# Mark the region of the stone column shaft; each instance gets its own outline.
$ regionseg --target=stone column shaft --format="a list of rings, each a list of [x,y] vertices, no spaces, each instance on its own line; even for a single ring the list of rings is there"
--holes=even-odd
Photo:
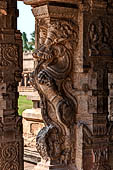
[[[96,170],[106,169],[108,170],[113,169],[112,158],[112,152],[111,154],[112,146],[112,140],[110,139],[112,135],[112,125],[108,118],[109,113],[108,112],[109,83],[110,79],[108,79],[108,74],[112,74],[113,70],[113,49],[111,45],[113,41],[111,40],[113,36],[112,25],[113,25],[112,12],[113,14],[112,7],[112,3],[104,1],[105,0],[99,1],[95,0],[91,1],[89,0],[79,4],[80,13],[79,14],[79,18],[81,30],[79,38],[81,44],[80,49],[80,59],[79,60],[83,61],[83,72],[75,73],[75,82],[78,76],[80,77],[74,87],[78,90],[74,94],[77,95],[78,103],[81,103],[78,107],[79,112],[77,116],[78,127],[77,128],[77,150],[76,159],[78,163],[77,164],[78,169],[82,168],[85,170],[91,170],[89,169]]]
[[[8,0],[6,1],[0,0],[0,169],[2,170],[6,170],[10,169],[15,170],[22,170],[24,169],[23,164],[23,146],[22,129],[22,125],[21,118],[18,114],[18,97],[19,95],[17,91],[18,84],[21,79],[22,65],[22,44],[21,35],[19,31],[17,31],[17,16],[18,18],[17,1],[15,0],[12,1]]]

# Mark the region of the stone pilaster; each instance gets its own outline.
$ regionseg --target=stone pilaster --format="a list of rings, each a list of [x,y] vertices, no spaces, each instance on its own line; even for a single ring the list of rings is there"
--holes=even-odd
[[[22,67],[22,46],[21,35],[19,31],[17,31],[17,16],[18,18],[17,2],[16,0],[10,1],[11,0],[3,1],[5,0],[0,0],[0,169],[3,170],[22,170],[24,169],[23,164],[23,145],[22,130],[22,126],[21,117],[18,116],[18,97],[19,95],[17,91],[17,87],[21,77]]]
[[[109,115],[108,111],[109,83],[108,75],[113,73],[113,46],[112,48],[113,41],[112,36],[113,38],[113,32],[112,28],[113,24],[113,19],[111,14],[113,13],[111,6],[113,5],[109,0],[109,3],[103,0],[101,1],[94,0],[92,1],[88,0],[83,3],[79,3],[79,8],[80,14],[79,12],[80,30],[81,28],[80,35],[80,47],[79,45],[80,51],[80,60],[83,61],[83,72],[79,72],[74,74],[75,85],[74,88],[78,91],[74,92],[77,97],[78,104],[77,125],[78,123],[77,130],[77,149],[76,160],[78,169],[89,170],[99,170],[103,169],[109,170],[113,169],[112,158],[112,147],[113,143],[111,137],[112,139],[112,125],[108,119],[108,115]],[[78,83],[76,81],[78,77]]]

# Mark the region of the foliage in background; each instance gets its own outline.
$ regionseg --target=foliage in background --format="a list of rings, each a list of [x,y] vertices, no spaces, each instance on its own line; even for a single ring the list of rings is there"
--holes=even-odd
[[[31,40],[32,41],[28,42],[27,34],[24,32],[22,33],[23,47],[23,51],[29,51],[34,50],[35,46],[35,31],[29,35],[31,35]]]
[[[25,32],[22,33],[23,46],[23,51],[25,51],[29,50],[28,45],[28,41],[27,36]]]
[[[18,109],[19,115],[22,115],[22,112],[27,109],[31,109],[33,106],[33,104],[31,100],[27,100],[26,96],[19,96],[18,102],[18,106],[19,110]]]
[[[35,30],[34,32],[29,35],[31,35],[31,39],[30,40],[32,41],[28,42],[29,46],[29,49],[33,50],[35,47]]]

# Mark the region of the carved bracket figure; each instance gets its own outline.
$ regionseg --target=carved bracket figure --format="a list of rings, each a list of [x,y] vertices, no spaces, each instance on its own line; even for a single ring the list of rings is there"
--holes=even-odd
[[[75,163],[75,140],[73,136],[73,141],[71,136],[75,135],[75,116],[77,112],[77,104],[76,100],[67,87],[72,85],[71,76],[73,57],[74,49],[77,45],[78,41],[78,35],[77,37],[78,30],[78,26],[71,21],[63,20],[53,20],[48,23],[45,28],[40,26],[40,40],[39,38],[40,47],[33,53],[33,57],[37,60],[37,65],[35,70],[32,76],[32,82],[33,86],[37,89],[41,97],[42,111],[42,115],[46,125],[39,133],[37,137],[37,149],[40,154],[45,161],[50,160],[51,164],[63,164],[67,165]],[[45,33],[45,42],[41,37],[42,33]]]

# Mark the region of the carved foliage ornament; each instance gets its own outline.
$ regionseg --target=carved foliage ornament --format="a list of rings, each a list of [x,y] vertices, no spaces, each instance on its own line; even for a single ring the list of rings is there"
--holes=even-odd
[[[34,87],[38,90],[41,97],[42,109],[42,116],[45,122],[46,127],[42,129],[39,133],[37,137],[37,149],[45,161],[50,160],[54,163],[67,164],[73,162],[75,158],[75,152],[74,148],[75,141],[71,141],[71,137],[75,132],[74,125],[75,127],[75,115],[77,111],[77,104],[76,100],[66,87],[68,83],[72,84],[70,76],[72,69],[72,65],[74,52],[74,48],[76,48],[78,41],[78,26],[71,22],[63,20],[60,21],[54,20],[52,22],[47,24],[45,29],[39,25],[40,31],[40,47],[35,51],[33,55],[37,61],[37,65],[35,70],[32,76],[32,83]],[[45,41],[41,39],[43,31],[45,35]]]

